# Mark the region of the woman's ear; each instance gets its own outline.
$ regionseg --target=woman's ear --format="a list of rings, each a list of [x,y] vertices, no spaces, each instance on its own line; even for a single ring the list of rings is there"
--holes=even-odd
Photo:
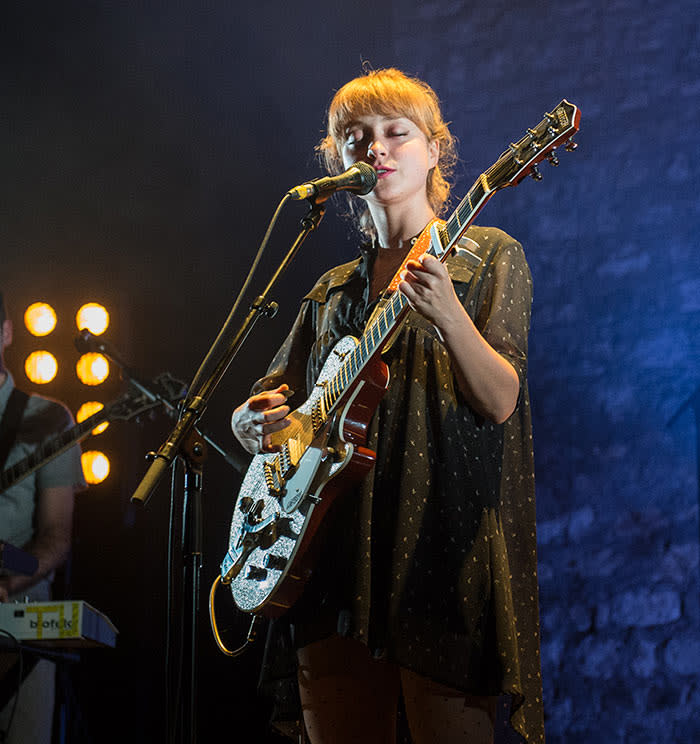
[[[428,148],[430,168],[434,168],[438,164],[440,151],[440,144],[438,140],[432,140],[429,144],[429,150]]]

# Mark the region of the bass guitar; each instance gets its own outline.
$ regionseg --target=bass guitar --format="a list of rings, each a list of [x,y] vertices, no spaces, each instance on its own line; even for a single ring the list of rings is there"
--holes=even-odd
[[[386,302],[359,339],[349,336],[341,339],[333,348],[307,401],[288,416],[291,425],[272,436],[272,442],[281,448],[278,453],[255,455],[242,482],[232,517],[228,549],[221,564],[220,582],[230,585],[235,604],[241,611],[273,617],[282,614],[297,600],[313,568],[312,542],[337,495],[365,476],[374,464],[375,453],[366,447],[368,424],[389,382],[388,368],[380,358],[410,306],[397,287],[406,261],[428,252],[443,262],[455,248],[479,211],[493,194],[504,187],[517,185],[527,174],[541,180],[537,165],[546,158],[557,166],[556,148],[563,144],[568,152],[576,147],[571,138],[579,129],[580,109],[563,99],[540,123],[512,145],[479,177],[447,222],[435,220],[425,228],[390,283]]]

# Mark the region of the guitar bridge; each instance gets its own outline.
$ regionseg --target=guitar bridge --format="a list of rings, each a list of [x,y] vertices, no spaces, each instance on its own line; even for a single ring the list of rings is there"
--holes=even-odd
[[[312,408],[311,415],[311,423],[314,434],[318,433],[325,423],[326,419],[322,398],[321,398],[315,402]]]
[[[270,494],[278,498],[282,493],[285,481],[281,469],[279,457],[276,457],[270,460],[266,460],[263,465],[263,470],[266,486]]]

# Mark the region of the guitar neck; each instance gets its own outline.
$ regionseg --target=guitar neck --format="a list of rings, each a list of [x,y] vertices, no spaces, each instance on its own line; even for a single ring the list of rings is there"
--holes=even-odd
[[[21,460],[15,463],[3,471],[0,477],[0,493],[9,489],[78,442],[87,437],[94,428],[108,419],[112,411],[113,405],[109,405],[94,414],[82,422],[46,440],[33,451]]]

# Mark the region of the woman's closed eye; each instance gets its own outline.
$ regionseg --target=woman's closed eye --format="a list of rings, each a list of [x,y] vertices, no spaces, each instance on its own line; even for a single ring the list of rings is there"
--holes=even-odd
[[[361,130],[354,130],[347,133],[345,143],[346,146],[357,146],[362,143],[365,138],[364,132]]]
[[[383,134],[373,137],[362,130],[353,131],[348,133],[346,136],[345,145],[349,147],[358,147],[367,141],[371,136],[373,140],[383,137],[392,138],[402,138],[409,135],[409,130],[401,129],[390,130]]]

